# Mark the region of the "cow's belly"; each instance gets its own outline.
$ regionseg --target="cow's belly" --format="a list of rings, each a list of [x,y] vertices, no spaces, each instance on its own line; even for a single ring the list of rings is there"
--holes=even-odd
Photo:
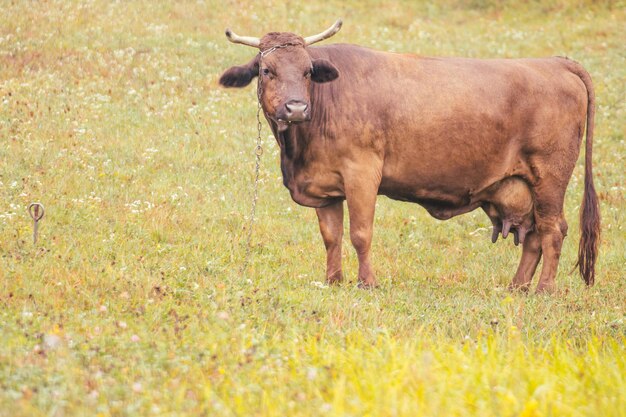
[[[458,215],[474,210],[480,206],[480,201],[475,199],[469,191],[464,189],[451,187],[449,188],[439,188],[413,187],[406,185],[398,186],[398,184],[393,185],[388,182],[383,181],[379,190],[379,194],[384,195],[395,200],[417,203],[422,206],[434,217],[441,220],[445,220]]]
[[[509,156],[499,158],[479,157],[472,159],[457,160],[457,163],[451,163],[445,154],[431,155],[427,161],[419,158],[414,159],[409,163],[403,158],[385,164],[379,194],[387,196],[392,199],[416,203],[422,206],[435,218],[443,220],[472,211],[480,207],[489,195],[488,190],[504,178],[517,177],[528,180],[532,175],[529,168],[529,162],[523,155],[508,151]]]

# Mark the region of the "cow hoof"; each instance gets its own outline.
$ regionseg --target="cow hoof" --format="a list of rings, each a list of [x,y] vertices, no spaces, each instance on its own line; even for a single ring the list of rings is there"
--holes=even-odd
[[[529,293],[530,283],[521,284],[513,283],[513,282],[509,284],[508,289],[510,292],[525,293]]]
[[[546,284],[539,283],[539,284],[535,292],[537,294],[553,294],[556,290],[556,288],[554,283]]]
[[[341,271],[337,272],[332,275],[328,277],[327,276],[326,283],[329,285],[336,285],[340,284],[343,280],[343,276]]]
[[[378,284],[375,279],[370,279],[368,280],[359,280],[358,285],[359,288],[364,289],[373,289],[378,287]]]

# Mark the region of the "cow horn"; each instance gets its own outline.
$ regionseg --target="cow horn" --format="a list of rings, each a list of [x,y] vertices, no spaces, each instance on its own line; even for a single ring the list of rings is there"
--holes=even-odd
[[[230,42],[236,43],[258,48],[260,45],[260,38],[245,36],[240,36],[236,34],[227,28],[225,32],[226,36]]]
[[[304,39],[306,47],[308,46],[328,38],[332,36],[337,33],[340,29],[342,25],[342,20],[338,19],[333,25],[324,31],[316,35],[310,36]]]

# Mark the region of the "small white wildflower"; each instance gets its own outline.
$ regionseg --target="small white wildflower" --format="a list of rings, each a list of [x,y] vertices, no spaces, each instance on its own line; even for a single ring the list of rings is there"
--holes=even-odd
[[[43,342],[44,346],[48,349],[53,350],[59,347],[61,343],[61,338],[58,336],[54,334],[45,334],[43,338]]]

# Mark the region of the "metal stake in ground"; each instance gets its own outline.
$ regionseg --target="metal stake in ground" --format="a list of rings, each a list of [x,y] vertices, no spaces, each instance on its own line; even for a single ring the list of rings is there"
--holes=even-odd
[[[30,215],[33,220],[33,244],[36,244],[38,235],[38,222],[43,218],[45,213],[44,207],[41,203],[35,202],[28,205],[28,211]]]

